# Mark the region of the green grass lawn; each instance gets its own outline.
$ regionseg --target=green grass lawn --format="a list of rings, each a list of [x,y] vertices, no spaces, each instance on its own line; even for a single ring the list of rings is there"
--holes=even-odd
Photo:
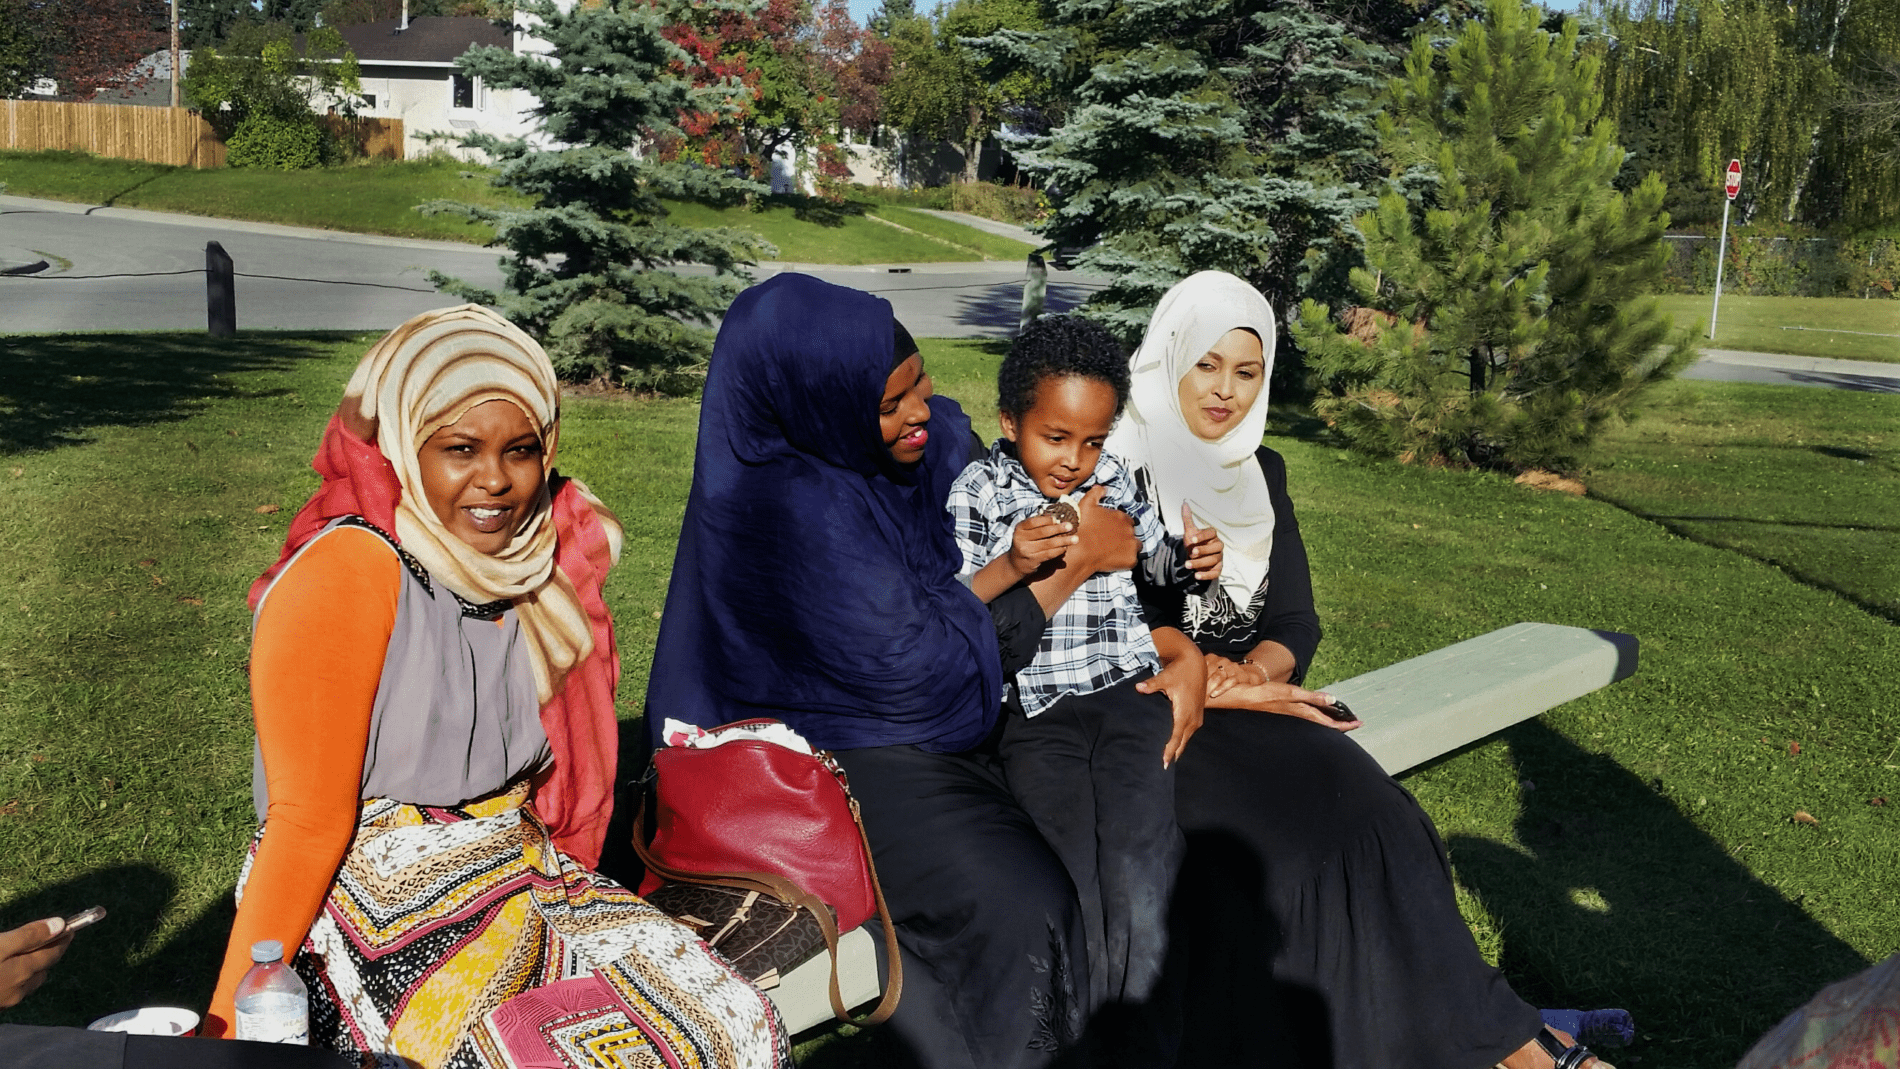
[[[435,198],[498,206],[522,202],[488,184],[484,172],[470,164],[443,159],[360,165],[289,173],[254,169],[193,170],[65,152],[0,152],[0,182],[14,195],[368,233],[482,243],[493,235],[489,229],[449,216],[425,216],[413,207]],[[735,226],[755,231],[778,247],[781,261],[828,264],[947,262],[1024,258],[1031,246],[893,205],[852,203],[839,208],[815,203],[798,206],[776,203],[760,211],[679,203],[669,205],[673,222],[696,227]]]
[[[1736,384],[1719,390],[1680,380],[1658,388],[1642,418],[1607,435],[1584,478],[1593,494],[1653,520],[1685,538],[1737,552],[1782,569],[1804,583],[1834,591],[1872,613],[1900,624],[1900,435],[1900,406],[1892,396],[1844,391]]]
[[[1891,362],[1900,362],[1900,300],[1880,299],[1723,296],[1717,321],[1718,335],[1713,341],[1706,338],[1712,302],[1711,295],[1670,295],[1659,298],[1680,327],[1699,327],[1696,338],[1700,346],[1772,353]]]
[[[492,236],[490,229],[448,216],[425,216],[413,207],[430,199],[445,198],[490,205],[507,204],[505,196],[468,165],[452,161],[423,161],[361,165],[293,172],[231,168],[196,170],[66,152],[0,152],[0,180],[13,195],[355,232],[480,243]]]
[[[1482,947],[1529,1000],[1544,1006],[1625,1006],[1646,1038],[1618,1064],[1730,1067],[1753,1039],[1817,989],[1900,947],[1900,688],[1893,680],[1900,635],[1874,595],[1894,584],[1792,530],[1767,549],[1638,515],[1715,512],[1696,498],[1781,493],[1763,514],[1873,527],[1887,512],[1824,494],[1859,461],[1892,469],[1900,398],[1711,383],[1680,383],[1602,449],[1585,478],[1610,501],[1529,491],[1497,476],[1365,462],[1318,438],[1277,434],[1312,556],[1325,639],[1312,675],[1319,686],[1524,619],[1630,631],[1643,642],[1638,675],[1406,775],[1450,844],[1467,916]],[[80,938],[47,987],[3,1020],[70,1024],[134,1004],[205,1002],[230,919],[230,888],[250,829],[245,586],[275,556],[290,515],[316,482],[306,461],[366,338],[249,334],[224,344],[185,334],[0,338],[0,562],[12,595],[0,634],[0,926],[104,903],[113,915]],[[618,509],[630,537],[608,591],[625,658],[621,715],[638,711],[689,475],[696,402],[570,399],[562,462]],[[985,435],[993,434],[993,345],[925,341],[937,390],[964,400]],[[874,1065],[877,1042],[834,1036],[804,1046],[808,1066]],[[1793,433],[1794,449],[1759,446]]]

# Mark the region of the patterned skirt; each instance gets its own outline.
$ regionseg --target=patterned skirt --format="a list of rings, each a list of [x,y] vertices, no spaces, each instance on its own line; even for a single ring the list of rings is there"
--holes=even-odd
[[[617,1007],[638,1018],[605,1065],[683,1069],[790,1069],[788,1042],[773,1004],[691,932],[616,883],[584,869],[556,848],[546,828],[527,803],[526,782],[499,794],[455,808],[420,807],[385,799],[365,800],[351,848],[293,965],[310,990],[310,1042],[386,1065],[452,1069],[501,1069],[508,1061],[484,1019],[511,997],[561,981],[597,975],[618,996]]]

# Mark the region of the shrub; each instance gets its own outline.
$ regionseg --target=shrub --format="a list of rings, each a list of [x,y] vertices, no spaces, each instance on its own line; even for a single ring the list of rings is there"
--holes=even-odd
[[[258,167],[290,171],[317,167],[323,162],[325,134],[312,117],[304,120],[280,118],[266,115],[255,115],[241,122],[227,142],[227,164],[233,167]]]
[[[952,184],[950,188],[949,207],[954,210],[1016,225],[1027,225],[1041,220],[1047,213],[1048,206],[1041,190],[1033,187],[1006,185],[990,182]]]

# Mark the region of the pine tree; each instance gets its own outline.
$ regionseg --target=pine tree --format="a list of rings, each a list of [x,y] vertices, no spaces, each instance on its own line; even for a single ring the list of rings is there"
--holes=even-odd
[[[1554,34],[1536,27],[1537,8],[1517,0],[1491,0],[1485,18],[1468,20],[1448,48],[1420,33],[1402,74],[1390,85],[1380,132],[1393,186],[1358,224],[1365,237],[1367,266],[1351,273],[1362,307],[1342,326],[1318,302],[1306,301],[1294,331],[1327,389],[1317,409],[1363,451],[1415,461],[1510,468],[1567,466],[1606,422],[1625,413],[1642,390],[1684,366],[1693,354],[1686,332],[1675,334],[1650,293],[1663,270],[1664,184],[1652,174],[1626,195],[1612,186],[1625,155],[1602,111],[1598,56],[1579,48],[1574,20]]]
[[[688,228],[669,222],[662,198],[728,204],[763,189],[758,183],[690,162],[662,160],[646,150],[657,136],[675,135],[682,112],[730,112],[740,88],[732,82],[695,87],[688,53],[667,40],[662,30],[682,14],[650,0],[608,0],[563,11],[551,0],[520,0],[515,10],[534,18],[533,31],[553,60],[493,47],[472,49],[458,61],[459,69],[492,87],[528,89],[537,99],[538,133],[531,138],[471,134],[456,140],[495,161],[494,183],[532,200],[531,208],[500,208],[441,201],[423,205],[424,212],[447,212],[489,225],[510,254],[502,259],[505,292],[497,293],[432,272],[430,281],[455,296],[494,306],[543,343],[564,377],[609,379],[639,388],[691,388],[692,376],[680,374],[710,353],[709,323],[724,311],[747,278],[744,268],[776,250],[745,230]],[[685,274],[668,268],[691,264],[710,265],[712,274]]]
[[[990,55],[1035,67],[1054,85],[1054,129],[1017,158],[1045,180],[1053,213],[1042,232],[1061,249],[1084,249],[1076,264],[1111,276],[1111,284],[1092,298],[1087,312],[1132,338],[1140,332],[1154,303],[1174,282],[1200,269],[1222,269],[1247,278],[1287,315],[1302,295],[1342,293],[1347,269],[1357,261],[1359,238],[1350,221],[1374,203],[1363,189],[1377,178],[1372,101],[1390,65],[1378,37],[1416,22],[1417,15],[1400,1],[1355,4],[1354,23],[1326,0],[1157,0],[1139,5],[1106,5],[1089,0],[1058,0],[1050,31],[995,34],[980,45]]]

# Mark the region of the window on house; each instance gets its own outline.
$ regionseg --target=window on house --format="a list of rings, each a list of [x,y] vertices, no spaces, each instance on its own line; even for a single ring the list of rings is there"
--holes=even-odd
[[[452,98],[452,106],[461,109],[473,109],[475,105],[476,88],[474,79],[459,72],[451,74]]]
[[[377,104],[377,98],[375,94],[371,93],[364,93],[362,96],[365,110],[372,110],[376,108]]]

